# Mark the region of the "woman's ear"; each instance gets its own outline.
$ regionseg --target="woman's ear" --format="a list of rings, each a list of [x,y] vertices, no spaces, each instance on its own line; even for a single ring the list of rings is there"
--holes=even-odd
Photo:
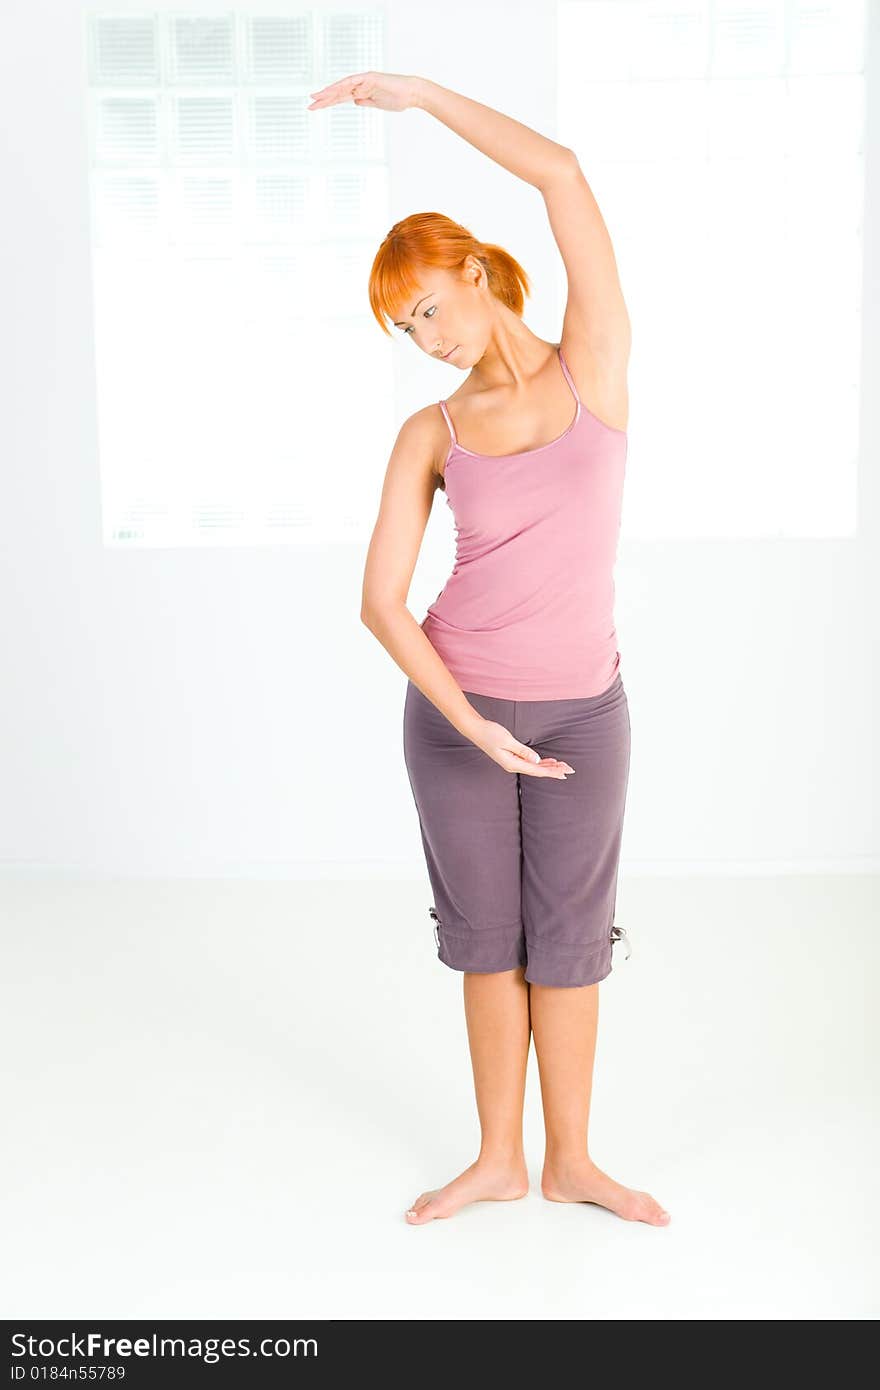
[[[475,285],[479,285],[481,279],[485,269],[480,260],[470,252],[466,258],[467,276]]]

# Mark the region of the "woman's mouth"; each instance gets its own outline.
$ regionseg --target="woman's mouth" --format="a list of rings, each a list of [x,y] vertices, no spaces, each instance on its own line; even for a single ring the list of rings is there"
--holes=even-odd
[[[441,357],[441,360],[448,360],[452,353],[457,349],[458,345],[455,346],[455,347]]]

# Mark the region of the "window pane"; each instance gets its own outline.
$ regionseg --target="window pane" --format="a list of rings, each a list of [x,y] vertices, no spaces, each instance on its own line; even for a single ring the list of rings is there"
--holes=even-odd
[[[347,106],[329,108],[317,120],[307,110],[310,92],[343,73],[383,66],[382,11],[346,7],[338,13],[272,7],[270,13],[118,15],[105,7],[87,15],[92,218],[100,464],[107,545],[250,544],[361,538],[374,513],[383,458],[372,469],[364,440],[388,441],[392,400],[391,353],[381,353],[367,297],[368,271],[389,215],[384,113]],[[345,409],[336,399],[345,380]]]
[[[863,242],[866,12],[862,0],[834,3],[737,3],[562,0],[559,17],[559,139],[578,150],[612,237],[633,327],[627,533],[639,535],[838,536],[856,531]]]

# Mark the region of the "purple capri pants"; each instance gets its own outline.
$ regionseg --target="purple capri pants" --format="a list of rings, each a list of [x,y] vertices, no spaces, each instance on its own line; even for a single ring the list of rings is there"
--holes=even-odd
[[[545,756],[567,761],[576,771],[564,780],[508,772],[462,735],[410,680],[407,684],[403,723],[405,763],[418,815],[433,903],[430,909],[439,959],[452,969],[478,973],[498,972],[524,966],[527,982],[555,986],[586,986],[604,979],[612,969],[612,944],[627,934],[615,924],[617,881],[630,758],[630,723],[627,698],[619,670],[609,689],[593,697],[517,701],[465,691],[468,700],[483,716],[506,726],[518,740]]]

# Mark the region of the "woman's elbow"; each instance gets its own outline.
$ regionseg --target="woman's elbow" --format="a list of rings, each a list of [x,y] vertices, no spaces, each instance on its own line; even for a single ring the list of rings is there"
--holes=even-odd
[[[361,605],[360,616],[361,621],[366,627],[375,632],[377,628],[385,626],[389,618],[401,609],[404,605],[397,599],[372,596],[363,600]]]

